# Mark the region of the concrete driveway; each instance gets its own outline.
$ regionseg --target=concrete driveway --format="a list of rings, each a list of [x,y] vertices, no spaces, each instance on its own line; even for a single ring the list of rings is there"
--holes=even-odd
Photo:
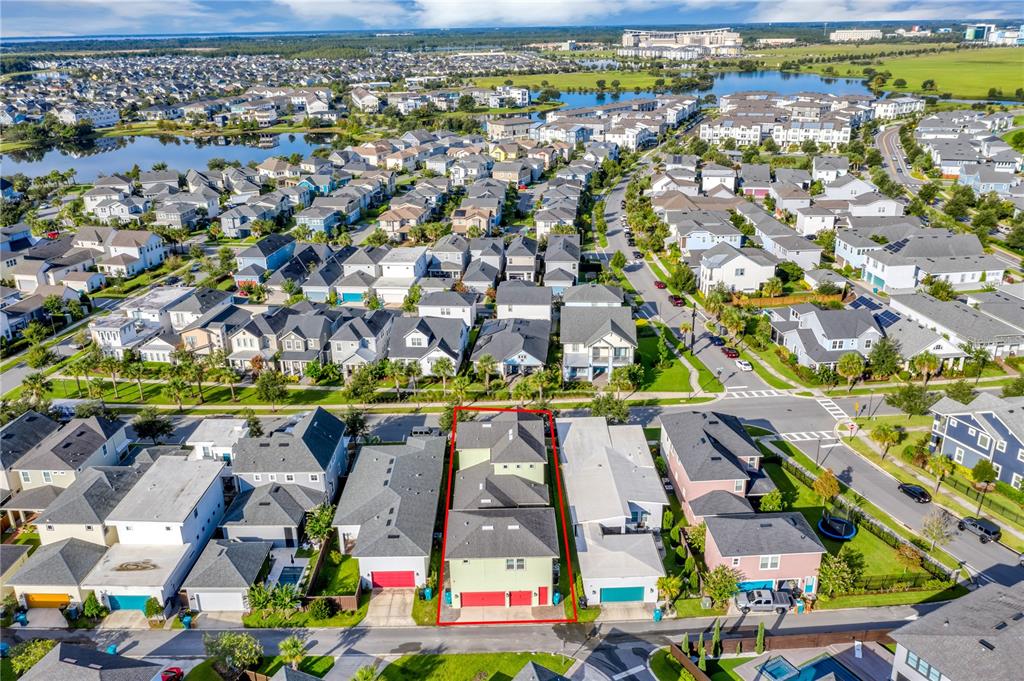
[[[634,603],[606,603],[601,605],[601,612],[596,621],[603,622],[634,621],[652,621],[655,607],[653,603],[647,603],[638,602]]]
[[[411,616],[411,612],[416,594],[415,589],[376,589],[372,593],[366,616],[358,626],[389,627],[417,626]]]
[[[125,609],[112,612],[102,621],[98,627],[99,630],[108,630],[139,629],[146,630],[150,629],[149,623],[145,616],[141,611],[132,609]]]
[[[30,629],[35,628],[66,628],[68,624],[61,610],[57,608],[31,608],[26,611],[26,616],[28,623],[24,628]],[[15,624],[10,628],[15,629],[22,628],[19,624]]]

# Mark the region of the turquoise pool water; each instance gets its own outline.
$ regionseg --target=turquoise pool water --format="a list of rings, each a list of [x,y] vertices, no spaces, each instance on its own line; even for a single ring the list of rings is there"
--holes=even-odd
[[[279,584],[297,585],[301,578],[305,568],[298,566],[287,566],[282,568],[278,581]]]

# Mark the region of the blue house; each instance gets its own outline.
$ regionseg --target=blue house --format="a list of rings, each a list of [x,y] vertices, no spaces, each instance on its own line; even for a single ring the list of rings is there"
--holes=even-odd
[[[320,196],[325,196],[339,187],[338,182],[333,176],[325,174],[313,174],[306,177],[299,181],[298,186],[304,187]]]
[[[981,393],[967,406],[947,397],[940,400],[930,409],[934,415],[931,446],[932,451],[939,451],[964,467],[971,468],[982,458],[990,460],[998,474],[998,480],[1007,483],[1017,489],[1024,487],[1024,397],[1002,398],[989,393]]]
[[[258,282],[267,272],[271,272],[279,268],[291,258],[295,250],[296,244],[294,237],[284,234],[270,234],[236,255],[236,273],[234,278],[237,285],[248,282]]]
[[[339,211],[329,207],[323,206],[312,206],[299,213],[296,217],[296,224],[308,228],[312,233],[323,232],[329,234],[340,221],[340,215]]]
[[[990,192],[994,192],[1001,196],[1008,196],[1011,189],[1021,183],[1021,178],[1013,173],[997,171],[994,166],[987,164],[968,164],[963,166],[957,180],[958,184],[971,187],[979,196]]]

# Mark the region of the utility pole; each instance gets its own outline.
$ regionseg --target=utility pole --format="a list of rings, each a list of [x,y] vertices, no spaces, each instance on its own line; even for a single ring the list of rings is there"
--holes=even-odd
[[[689,349],[692,355],[694,351],[696,330],[695,328],[696,318],[696,308],[697,304],[696,299],[692,299],[691,318],[691,327]]]

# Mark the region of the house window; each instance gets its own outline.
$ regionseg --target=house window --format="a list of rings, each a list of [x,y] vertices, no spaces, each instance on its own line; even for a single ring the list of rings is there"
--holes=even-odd
[[[740,277],[745,276],[745,269],[743,268],[736,268],[734,272],[734,276]]]
[[[739,567],[741,561],[740,557],[733,557],[731,560],[731,565],[734,567]]]
[[[506,570],[510,571],[515,569],[515,560],[510,558],[506,560]]]
[[[288,482],[294,482],[294,475],[292,474],[285,474],[285,481]]]
[[[89,532],[93,531],[94,527],[95,526],[90,525],[86,525],[85,528],[86,531]]]
[[[765,555],[760,557],[759,569],[764,570],[775,570],[779,568],[780,556],[778,555]]]
[[[1000,464],[994,463],[992,465],[994,470],[995,470],[997,480],[1001,475],[1001,471],[1002,467]]]
[[[525,558],[517,558],[516,560],[516,564],[515,569],[518,570],[525,570]]]
[[[28,471],[21,471],[20,474],[22,482],[26,483],[31,481],[31,473]],[[1021,456],[1024,456],[1024,451],[1022,451]]]
[[[52,476],[51,472],[47,471],[43,471],[42,474],[43,481],[48,484],[52,482]]]
[[[253,475],[253,479],[258,482],[262,480],[262,475],[258,473],[257,473]]]
[[[977,434],[977,432],[975,428],[969,428],[968,431],[969,435],[973,437]]]
[[[961,447],[956,447],[954,454],[954,461],[959,464],[962,464],[964,459],[964,451]]]
[[[319,475],[317,474],[310,474],[308,479],[312,482],[316,482],[319,481]]]
[[[269,480],[272,481],[276,481],[277,479],[277,474],[273,473],[269,474]]]
[[[906,658],[906,664],[917,671],[917,672],[931,681],[940,681],[942,677],[941,673],[915,654],[908,650]]]
[[[1018,460],[1024,462],[1024,448],[1023,448],[1019,450],[1017,457]]]
[[[734,492],[744,492],[744,480],[739,479],[734,481]]]
[[[54,528],[53,525],[46,525],[46,530],[49,531],[53,531]]]
[[[999,440],[996,444],[996,450],[1000,452],[1005,452],[1006,450],[1006,442],[1002,440]]]
[[[1022,489],[1022,482],[1024,482],[1024,478],[1018,473],[1015,473],[1012,475],[1011,486],[1017,489]]]
[[[832,350],[836,350],[841,349],[843,342],[840,340],[833,340],[831,343],[831,348]]]
[[[414,336],[409,339],[409,347],[424,347],[424,339],[420,336]]]
[[[978,446],[988,451],[991,443],[991,438],[987,434],[981,433],[978,437]]]

